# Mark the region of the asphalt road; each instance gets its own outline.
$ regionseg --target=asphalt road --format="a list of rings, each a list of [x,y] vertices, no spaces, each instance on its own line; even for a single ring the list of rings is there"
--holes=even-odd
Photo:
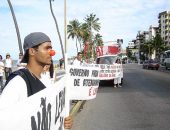
[[[104,84],[104,86],[100,86],[98,92],[96,99],[91,100],[86,102],[82,111],[78,113],[74,119],[74,124],[72,130],[170,130],[170,70],[166,71],[163,69],[157,70],[159,71],[153,70],[146,70],[142,69],[142,66],[135,64],[125,64],[124,67],[124,83],[122,88],[115,88],[110,84]]]

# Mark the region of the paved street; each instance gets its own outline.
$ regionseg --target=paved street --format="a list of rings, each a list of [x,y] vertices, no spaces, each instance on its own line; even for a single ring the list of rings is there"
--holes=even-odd
[[[124,67],[124,83],[122,88],[114,88],[109,84],[105,84],[105,86],[100,86],[97,97],[96,99],[89,101],[88,100],[84,106],[84,109],[76,115],[74,122],[74,126],[73,126],[72,130],[169,130],[170,128],[170,122],[169,124],[170,118],[170,70],[159,69],[158,71],[154,70],[150,70],[142,69],[142,65],[132,64],[125,64]]]

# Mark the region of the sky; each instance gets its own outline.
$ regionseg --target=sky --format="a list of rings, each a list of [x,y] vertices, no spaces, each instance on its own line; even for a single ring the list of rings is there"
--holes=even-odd
[[[92,14],[92,13],[96,15],[96,18],[99,18],[99,23],[101,24],[101,28],[99,32],[102,36],[104,42],[111,41],[115,41],[118,39],[123,39],[123,43],[122,47],[125,49],[128,45],[128,42],[136,38],[138,31],[148,31],[150,25],[154,26],[158,26],[158,14],[161,12],[170,10],[170,0],[67,0],[67,12],[66,19],[68,24],[70,20],[76,19],[83,23],[86,16]],[[57,32],[54,21],[50,12],[49,0],[11,0],[19,28],[22,44],[25,36],[32,32],[44,32],[50,37],[52,42],[53,48],[56,52],[56,54],[53,59],[56,60],[62,58],[62,53],[58,35]],[[10,53],[13,60],[14,59],[18,59],[19,50],[17,36],[14,24],[10,10],[8,5],[7,0],[1,0],[0,5],[0,54],[5,58],[6,53]],[[64,44],[64,0],[54,0],[52,3],[55,16],[56,16],[59,27],[59,30],[61,34],[62,41]],[[76,42],[72,39],[67,39],[67,53],[68,57],[75,56],[77,52],[76,51]]]

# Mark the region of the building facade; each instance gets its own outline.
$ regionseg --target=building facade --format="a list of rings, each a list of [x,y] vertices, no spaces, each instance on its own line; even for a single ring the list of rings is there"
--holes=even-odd
[[[149,28],[149,40],[153,39],[158,33],[159,35],[159,27],[153,27],[152,24]]]
[[[170,11],[166,11],[159,13],[158,18],[159,27],[159,31],[163,40],[165,41],[165,45],[170,46]]]

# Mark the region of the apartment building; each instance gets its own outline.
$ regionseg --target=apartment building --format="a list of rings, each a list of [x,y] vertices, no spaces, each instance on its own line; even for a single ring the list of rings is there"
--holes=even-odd
[[[165,45],[166,45],[170,46],[170,11],[165,11],[160,13],[159,13],[158,17],[159,21],[158,19],[159,27],[159,31],[163,40],[165,41]]]
[[[159,27],[153,27],[152,24],[149,28],[149,40],[153,39],[159,32]]]

